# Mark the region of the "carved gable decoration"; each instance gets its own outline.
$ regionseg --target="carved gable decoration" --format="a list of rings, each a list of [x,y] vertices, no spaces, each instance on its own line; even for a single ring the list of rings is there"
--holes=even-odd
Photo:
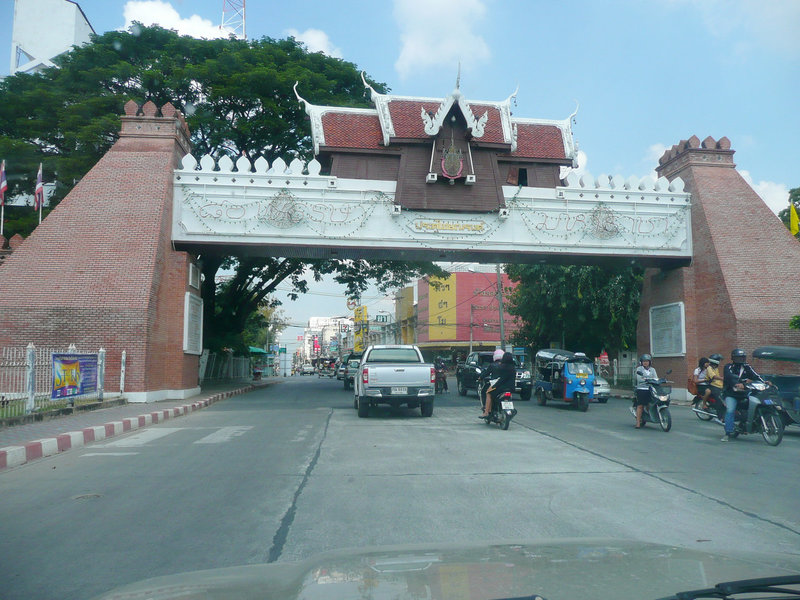
[[[438,129],[433,151],[434,157],[431,167],[431,173],[436,173],[447,180],[452,184],[458,179],[474,173],[474,169],[471,159],[471,153],[469,147],[469,128],[465,118],[459,111],[457,107],[452,107],[446,118],[442,119]]]
[[[451,95],[442,102],[434,115],[432,115],[423,108],[421,110],[421,117],[423,121],[425,133],[432,136],[437,135],[440,131],[446,117],[450,112],[453,106],[457,105],[466,123],[467,130],[473,138],[479,138],[483,137],[488,119],[488,109],[484,111],[480,117],[476,118],[469,105],[465,100],[457,88]]]

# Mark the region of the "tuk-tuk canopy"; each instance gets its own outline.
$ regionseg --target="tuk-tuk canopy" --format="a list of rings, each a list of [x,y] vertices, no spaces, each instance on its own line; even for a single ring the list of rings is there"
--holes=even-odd
[[[754,349],[752,357],[765,360],[776,360],[794,362],[800,362],[800,348],[783,346],[765,346]]]
[[[579,352],[577,353],[561,349],[542,349],[537,352],[536,357],[536,363],[547,362],[581,362],[592,363],[592,360],[584,354]]]

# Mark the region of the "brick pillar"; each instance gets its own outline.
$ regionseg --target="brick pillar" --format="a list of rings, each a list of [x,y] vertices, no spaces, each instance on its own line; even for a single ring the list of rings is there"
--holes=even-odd
[[[190,149],[188,129],[182,115],[168,103],[159,110],[151,101],[140,107],[133,101],[126,103],[119,140],[39,226],[0,266],[0,346],[24,346],[30,342],[38,346],[65,348],[72,342],[85,351],[106,348],[106,390],[118,389],[121,352],[127,350],[126,389],[131,400],[144,401],[187,397],[198,390],[198,356],[183,353],[184,296],[187,292],[199,295],[199,290],[189,287],[188,274],[192,256],[172,250],[171,237],[173,169]]]
[[[732,348],[741,347],[750,355],[755,347],[763,345],[800,346],[800,331],[788,329],[789,319],[800,311],[800,245],[736,170],[729,141],[725,136],[718,141],[708,136],[702,143],[695,136],[672,147],[660,159],[657,173],[672,180],[680,176],[692,196],[693,257],[691,266],[667,271],[649,269],[645,275],[637,336],[638,352],[650,351],[650,307],[675,302],[683,302],[685,309],[686,354],[679,357],[654,357],[660,375],[671,367],[676,388],[685,386],[686,377],[696,367],[699,357],[718,352],[728,361]],[[769,365],[764,371],[775,371],[775,365]]]

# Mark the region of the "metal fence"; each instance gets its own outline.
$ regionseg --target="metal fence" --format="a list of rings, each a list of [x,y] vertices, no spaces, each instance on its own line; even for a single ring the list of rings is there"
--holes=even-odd
[[[24,415],[32,412],[59,409],[71,404],[81,405],[96,402],[103,399],[103,385],[105,374],[105,350],[99,349],[98,371],[97,375],[98,383],[96,392],[71,398],[52,400],[51,395],[53,382],[51,353],[80,353],[73,345],[68,348],[38,348],[30,344],[26,348],[18,347],[8,347],[0,348],[0,418],[5,418]]]
[[[205,366],[200,375],[200,382],[220,380],[250,380],[252,377],[252,367],[250,358],[246,357],[235,357],[227,353],[209,353]]]

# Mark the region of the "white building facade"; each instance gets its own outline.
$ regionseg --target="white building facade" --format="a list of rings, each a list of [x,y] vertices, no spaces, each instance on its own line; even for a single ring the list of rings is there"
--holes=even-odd
[[[14,74],[18,72],[35,73],[45,68],[54,66],[53,59],[76,45],[88,43],[91,35],[95,32],[78,3],[70,0],[14,0],[14,13],[11,43],[10,74]]]

